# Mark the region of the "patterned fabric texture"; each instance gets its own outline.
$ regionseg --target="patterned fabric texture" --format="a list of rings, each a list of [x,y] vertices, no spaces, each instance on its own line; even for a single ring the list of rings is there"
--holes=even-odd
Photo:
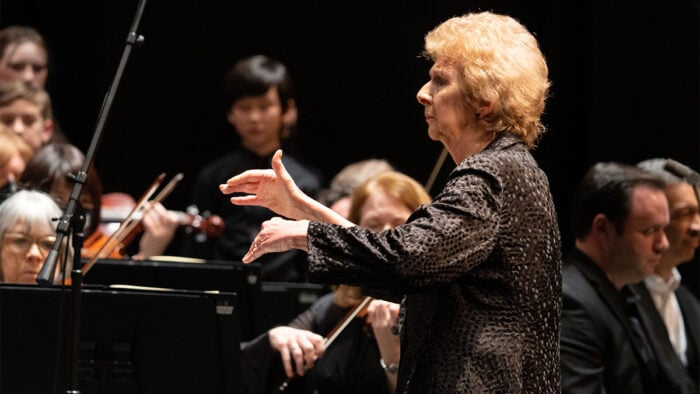
[[[309,272],[312,280],[328,283],[343,283],[406,295],[402,307],[401,335],[402,351],[397,393],[474,393],[478,392],[535,393],[560,393],[559,337],[561,302],[561,257],[559,229],[547,179],[523,143],[507,133],[500,134],[484,151],[467,158],[453,170],[444,188],[432,203],[418,208],[405,225],[379,233],[356,227],[348,228],[315,222],[309,225]]]

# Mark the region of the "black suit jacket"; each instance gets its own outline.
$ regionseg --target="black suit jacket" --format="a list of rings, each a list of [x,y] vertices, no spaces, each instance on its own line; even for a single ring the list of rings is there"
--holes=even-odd
[[[598,266],[579,250],[575,249],[566,257],[563,272],[563,300],[561,326],[561,376],[563,393],[653,393],[658,392],[656,388],[656,364],[649,346],[644,340],[641,325],[631,319],[628,309],[628,301],[630,297],[617,290]]]
[[[700,304],[690,291],[682,285],[675,291],[683,316],[688,344],[687,356],[688,364],[686,368],[675,352],[670,342],[667,329],[661,317],[645,284],[643,282],[632,286],[640,296],[640,302],[638,303],[640,320],[646,332],[655,355],[659,363],[659,383],[664,392],[695,394],[699,393],[698,380],[700,373],[698,366],[698,356],[700,352]]]

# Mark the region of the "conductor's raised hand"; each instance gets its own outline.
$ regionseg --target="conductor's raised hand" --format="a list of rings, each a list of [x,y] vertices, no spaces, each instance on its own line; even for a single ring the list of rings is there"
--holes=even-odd
[[[230,202],[236,205],[252,205],[265,207],[287,218],[299,219],[303,218],[302,205],[304,199],[310,199],[296,185],[282,162],[282,151],[277,149],[272,159],[272,170],[249,170],[227,180],[226,184],[219,185],[222,194],[245,193],[245,195],[231,197]]]

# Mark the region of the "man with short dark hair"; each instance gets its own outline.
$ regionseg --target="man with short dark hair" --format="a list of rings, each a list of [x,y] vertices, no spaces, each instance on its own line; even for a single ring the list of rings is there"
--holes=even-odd
[[[591,167],[578,186],[574,194],[572,223],[575,237],[575,247],[565,259],[563,274],[563,301],[561,327],[561,369],[562,389],[563,393],[657,393],[657,365],[637,318],[628,311],[635,298],[624,285],[638,282],[653,273],[669,243],[663,230],[669,221],[668,205],[661,181],[652,175],[632,166],[616,163],[599,163]]]

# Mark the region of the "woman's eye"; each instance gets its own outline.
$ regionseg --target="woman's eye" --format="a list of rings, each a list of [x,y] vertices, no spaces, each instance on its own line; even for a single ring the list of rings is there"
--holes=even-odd
[[[25,238],[23,238],[15,240],[15,245],[22,249],[27,248],[29,248],[31,245],[31,241]]]

